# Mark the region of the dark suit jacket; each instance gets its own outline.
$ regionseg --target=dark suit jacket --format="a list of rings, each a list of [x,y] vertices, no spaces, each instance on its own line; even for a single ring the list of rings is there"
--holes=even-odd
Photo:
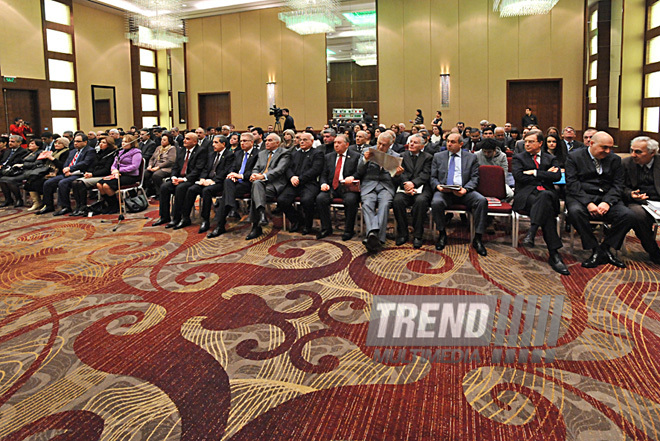
[[[337,153],[333,151],[325,156],[325,161],[322,173],[321,172],[320,184],[326,184],[332,187],[332,182],[334,178],[337,158]],[[343,177],[346,178],[351,176],[355,177],[357,173],[358,163],[360,156],[359,154],[353,151],[347,150],[345,154],[343,170]]]
[[[142,153],[143,158],[145,159],[145,163],[149,164],[148,163],[151,157],[154,153],[157,147],[156,143],[153,140],[149,139],[145,142],[139,142],[139,147]]]
[[[573,148],[570,150],[572,151],[583,148],[585,147],[584,143],[580,142],[582,141],[574,140],[573,143]],[[566,151],[568,152],[568,146],[567,146],[565,141],[562,138],[562,141],[565,147],[566,147]]]
[[[481,142],[481,140],[476,143],[473,143],[471,139],[465,143],[462,148],[463,149],[472,152],[478,151],[480,147],[479,146],[479,142]]]
[[[255,165],[258,158],[259,150],[255,148],[253,148],[247,160],[243,175],[244,175],[245,181],[249,181],[249,177]],[[234,160],[233,165],[230,171],[236,173],[240,173],[241,168],[245,153],[242,149],[237,149],[234,153]]]
[[[639,189],[638,170],[638,166],[634,162],[632,157],[628,157],[622,160],[622,166],[624,170],[624,186],[622,198],[627,203],[634,202],[630,196],[631,192]],[[655,154],[654,161],[652,168],[654,185],[657,194],[660,195],[660,155]]]
[[[19,164],[23,162],[23,158],[30,153],[28,149],[25,149],[19,146],[16,149],[13,155],[9,159],[12,149],[8,148],[4,150],[0,159],[0,165],[7,161],[6,167],[10,167],[15,164]]]
[[[265,176],[268,182],[274,185],[279,194],[285,186],[287,182],[285,174],[289,164],[291,151],[280,145],[273,154],[269,164],[268,163],[268,157],[270,152],[266,149],[260,151],[258,157],[257,161],[252,171],[253,174],[256,173],[262,174],[265,169],[267,164],[268,164],[268,170]]]
[[[513,207],[514,211],[522,211],[526,205],[527,200],[537,186],[543,186],[548,191],[555,192],[554,183],[561,179],[561,172],[557,158],[549,153],[541,152],[541,158],[538,170],[536,176],[525,174],[524,171],[537,169],[535,163],[532,157],[529,153],[525,152],[514,156],[512,160],[513,175],[516,183]],[[558,171],[552,172],[547,170],[552,167],[557,167]],[[556,212],[559,210],[558,199],[557,200]]]
[[[213,179],[215,183],[219,183],[223,182],[227,175],[231,170],[234,164],[234,155],[229,148],[225,148],[221,153],[220,159],[218,161],[215,168],[215,175]],[[216,151],[211,150],[208,155],[207,164],[201,175],[201,179],[210,179],[212,169],[216,154]]]
[[[212,140],[207,137],[205,137],[202,142],[201,145],[201,147],[208,150],[208,149],[212,149]],[[198,142],[198,147],[200,147],[199,143]],[[182,145],[182,149],[184,148]]]
[[[601,161],[602,174],[598,175],[596,168],[587,148],[582,148],[569,153],[566,165],[566,194],[567,200],[574,199],[586,206],[591,202],[597,205],[601,202],[605,202],[612,206],[619,202],[623,191],[624,173],[620,157],[612,152]]]
[[[364,144],[361,146],[356,145],[358,144],[354,144],[349,146],[349,150],[351,150],[359,155],[363,154],[365,150],[366,150],[372,147],[368,144]],[[332,152],[328,152],[326,154],[330,153]],[[394,146],[395,145],[391,146],[394,147]]]
[[[95,149],[86,145],[82,150],[81,150],[75,165],[70,168],[70,172],[80,171],[84,173],[92,169],[96,161],[96,153]],[[63,168],[67,168],[75,156],[77,149],[73,148],[70,151],[68,156],[66,160],[63,164]]]
[[[207,164],[208,154],[208,150],[196,144],[189,158],[185,177],[187,181],[193,183],[199,180]],[[184,148],[178,150],[175,163],[172,169],[171,176],[181,178],[180,174],[184,164],[187,150]]]
[[[294,151],[291,155],[291,159],[285,174],[288,182],[294,176],[298,176],[300,182],[299,187],[309,185],[318,186],[318,178],[323,170],[324,160],[324,155],[322,150],[310,148],[307,153],[300,150]]]
[[[418,188],[423,185],[423,193],[431,194],[433,191],[430,184],[431,167],[433,159],[433,156],[425,152],[420,152],[416,165],[413,165],[413,157],[410,151],[405,151],[402,155],[402,167],[404,168],[404,172],[396,178],[399,186],[403,190],[403,183],[410,181]]]
[[[475,154],[462,150],[461,153],[461,163],[462,187],[469,191],[475,191],[478,185],[479,179],[479,164]],[[431,186],[435,192],[438,185],[442,186],[447,184],[447,180],[449,157],[449,151],[445,150],[434,155],[432,163],[431,174]]]

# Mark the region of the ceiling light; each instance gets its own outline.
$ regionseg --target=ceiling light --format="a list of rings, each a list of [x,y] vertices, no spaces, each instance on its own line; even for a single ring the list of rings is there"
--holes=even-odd
[[[279,19],[285,23],[286,27],[301,35],[325,33],[334,32],[336,26],[341,24],[341,20],[337,17],[338,5],[337,0],[286,0],[288,11],[279,14]]]
[[[559,0],[494,0],[494,11],[500,11],[500,17],[505,17],[531,15],[536,15],[545,14],[551,11],[558,1]]]
[[[343,13],[343,15],[349,22],[355,26],[376,26],[376,11],[365,11],[361,12],[357,12]]]
[[[135,45],[158,50],[180,47],[187,41],[181,15],[181,5],[180,0],[133,0],[133,7],[127,11],[127,38],[133,41]]]

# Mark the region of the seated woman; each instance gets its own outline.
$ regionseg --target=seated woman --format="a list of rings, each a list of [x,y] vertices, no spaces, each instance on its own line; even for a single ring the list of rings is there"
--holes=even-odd
[[[561,141],[558,135],[548,135],[543,146],[543,150],[548,153],[554,155],[557,159],[563,172],[565,168],[565,164],[568,156],[565,143]]]
[[[119,203],[116,194],[120,187],[134,184],[139,181],[140,168],[142,163],[142,154],[138,146],[138,137],[133,135],[126,135],[123,137],[122,148],[117,155],[111,167],[111,175],[105,177],[97,183],[97,188],[107,204],[107,208],[102,211],[103,214],[113,214],[119,211]]]
[[[99,138],[97,160],[90,172],[86,172],[82,178],[78,179],[72,183],[72,190],[76,204],[76,210],[69,215],[74,216],[84,216],[88,212],[87,203],[88,190],[96,188],[97,183],[101,181],[103,178],[111,173],[111,167],[118,151],[113,138],[109,136],[103,136]]]
[[[165,178],[169,177],[176,158],[176,149],[173,136],[170,132],[164,132],[161,139],[161,144],[154,152],[145,171],[144,181],[147,193],[157,196],[155,198],[160,198],[160,188]]]
[[[0,178],[0,188],[5,196],[5,200],[10,200],[12,194],[15,201],[22,201],[20,186],[26,178],[25,173],[26,170],[34,168],[33,165],[36,164],[38,157],[43,150],[43,142],[40,140],[33,140],[28,144],[29,153],[23,158],[21,163],[12,165],[12,171],[11,175],[4,176]],[[41,199],[38,193],[34,192],[30,192],[30,194],[34,205],[27,211],[32,211],[41,208]]]
[[[51,151],[43,151],[38,156],[33,168],[26,171],[26,182],[24,185],[25,190],[28,191],[33,199],[37,199],[41,208],[33,210],[30,207],[29,211],[35,211],[35,214],[44,214],[51,211],[41,203],[41,195],[43,195],[43,187],[45,181],[61,173],[65,165],[64,163],[68,157],[70,141],[66,138],[62,137],[58,137],[54,143],[54,149]]]
[[[232,133],[229,138],[230,148],[231,152],[233,153],[240,149],[240,145],[239,141],[241,136],[237,133]]]
[[[295,133],[292,129],[288,129],[283,132],[283,145],[286,149],[290,149],[294,147],[294,143]]]

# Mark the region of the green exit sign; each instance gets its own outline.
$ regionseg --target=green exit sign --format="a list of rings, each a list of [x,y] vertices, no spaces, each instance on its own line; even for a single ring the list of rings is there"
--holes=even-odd
[[[16,77],[3,77],[4,82],[9,83],[14,83],[16,81]]]

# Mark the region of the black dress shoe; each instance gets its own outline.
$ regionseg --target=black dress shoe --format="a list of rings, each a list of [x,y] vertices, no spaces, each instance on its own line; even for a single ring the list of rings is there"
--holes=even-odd
[[[446,245],[447,237],[447,235],[445,231],[441,231],[435,245],[436,250],[440,251],[444,249]]]
[[[554,253],[550,255],[548,262],[552,269],[556,272],[562,275],[570,275],[570,273],[566,266],[562,260],[560,255],[558,253]]]
[[[5,202],[1,204],[0,203],[0,208],[4,208],[13,205],[14,201],[10,199],[9,200],[5,200]]]
[[[300,230],[301,235],[307,235],[311,233],[311,228],[307,226],[305,226]]]
[[[14,208],[19,208],[24,206],[24,202],[23,199],[19,199],[13,204]]]
[[[377,234],[374,229],[374,231],[369,232],[367,237],[366,240],[365,247],[366,245],[367,250],[372,252],[376,251],[380,248],[381,244]]]
[[[396,238],[396,243],[395,241],[396,246],[400,246],[408,242],[409,238],[408,236],[400,236]]]
[[[299,228],[300,230],[300,225],[299,221],[294,221],[290,223],[289,233],[290,232],[298,232]]]
[[[606,262],[606,257],[600,248],[596,248],[592,253],[592,254],[586,261],[582,262],[581,266],[587,268],[595,268],[600,265]]]
[[[77,209],[73,211],[73,212],[68,215],[70,216],[80,216],[81,214],[80,209],[77,208]]]
[[[619,268],[626,268],[627,266],[625,263],[620,260],[619,260],[609,249],[604,252],[607,262]]]
[[[202,222],[198,231],[198,234],[202,234],[206,232],[210,229],[210,223],[206,220]]]
[[[487,256],[487,251],[483,243],[480,239],[475,238],[472,243],[473,248],[476,250],[479,255],[483,256]]]
[[[316,239],[322,239],[331,235],[332,234],[332,230],[322,230],[316,235]]]
[[[259,225],[255,225],[250,232],[246,237],[245,239],[247,240],[251,240],[255,239],[259,237],[263,234],[262,229]]]
[[[191,225],[192,225],[192,223],[190,219],[183,219],[172,229],[177,230],[182,229]]]
[[[171,221],[164,227],[167,228],[174,228],[178,225],[180,221]]]
[[[530,232],[528,232],[524,239],[521,241],[522,246],[529,248],[534,248],[535,246],[535,235]]]
[[[355,233],[351,231],[352,232],[344,232],[342,235],[341,240],[343,241],[347,241],[353,238],[355,234]],[[330,234],[332,233],[331,231]]]
[[[259,214],[259,224],[260,226],[264,226],[268,225],[268,220],[264,211],[262,209]]]
[[[418,249],[422,247],[423,243],[423,239],[421,238],[413,238],[413,245],[414,249]]]
[[[239,219],[241,218],[240,214],[236,211],[238,210],[232,208],[228,214],[228,217],[232,218]]]
[[[42,215],[48,213],[50,213],[54,211],[54,208],[52,207],[44,206],[43,208],[36,212],[34,213],[37,215]]]
[[[160,226],[161,225],[170,223],[170,219],[168,219],[158,218],[155,222],[150,225],[154,227],[156,226]]]
[[[53,216],[59,216],[67,214],[72,212],[71,208],[65,207],[54,213],[53,212]]]
[[[214,238],[219,236],[225,233],[226,231],[224,226],[217,226],[213,231],[207,234],[207,238]]]

